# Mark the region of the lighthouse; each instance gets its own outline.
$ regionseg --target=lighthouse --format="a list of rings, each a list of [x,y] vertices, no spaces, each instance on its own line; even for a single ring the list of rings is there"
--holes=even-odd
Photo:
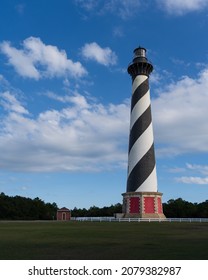
[[[123,193],[123,209],[124,217],[156,218],[165,218],[162,206],[162,193],[158,192],[155,155],[154,146],[154,142],[152,122],[149,82],[149,76],[153,70],[153,66],[146,56],[146,49],[142,47],[139,47],[134,50],[134,56],[133,60],[128,67],[128,72],[131,76],[132,80],[132,94],[131,103],[130,126],[129,140],[128,159],[128,165],[127,180],[126,193]]]

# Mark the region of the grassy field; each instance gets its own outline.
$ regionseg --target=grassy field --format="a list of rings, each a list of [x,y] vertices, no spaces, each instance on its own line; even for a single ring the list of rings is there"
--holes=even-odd
[[[208,259],[208,223],[151,223],[145,222],[141,223],[131,222],[132,223],[124,222],[120,223],[116,222],[0,222],[0,259],[3,260],[15,259],[13,260],[52,259],[57,259],[61,260],[72,259],[77,260],[82,259],[84,260],[89,259],[102,259],[106,260],[111,259],[141,259],[145,260],[150,259],[154,260],[167,259],[190,259],[197,260]]]

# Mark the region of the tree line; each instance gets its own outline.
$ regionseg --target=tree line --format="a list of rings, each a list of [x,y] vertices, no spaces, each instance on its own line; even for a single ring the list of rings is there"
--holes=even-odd
[[[0,220],[55,220],[58,208],[56,203],[45,203],[44,201],[37,197],[33,199],[24,197],[18,196],[11,197],[4,194],[5,193],[0,193]],[[172,199],[165,203],[163,203],[163,209],[164,213],[167,218],[208,218],[208,200],[200,203],[193,203],[179,198],[177,199]],[[93,206],[88,209],[84,208],[75,208],[71,210],[71,217],[98,217],[102,216],[111,217],[115,215],[115,213],[122,213],[122,203],[118,203],[114,205],[101,207]]]
[[[56,204],[57,203],[45,203],[44,201],[37,197],[33,199],[24,197],[18,196],[11,197],[4,194],[4,193],[0,193],[0,220],[51,220],[56,219],[56,213],[58,208]]]
[[[192,203],[182,199],[183,198],[179,198],[174,200],[174,199],[169,200],[167,203],[163,203],[163,211],[167,218],[208,218],[208,200],[203,201],[205,202],[197,203]]]
[[[208,216],[208,199],[204,202],[200,203],[193,203],[186,201],[181,198],[177,198],[179,199],[172,199],[167,202],[168,203],[163,203],[163,209],[164,213],[167,218],[207,218]],[[107,208],[106,206],[102,208],[101,208],[94,206],[90,207],[89,209],[83,208],[84,209],[79,209],[75,207],[71,212],[73,217],[89,217],[110,216],[114,216],[116,212],[117,213],[121,213],[122,211],[122,204],[118,203]]]
[[[77,208],[75,207],[71,212],[72,217],[101,217],[99,216],[111,217],[115,215],[115,213],[121,213],[122,211],[122,204],[118,203],[117,204],[109,206],[105,206],[101,208],[97,207],[98,206],[93,206],[88,209],[84,208]]]

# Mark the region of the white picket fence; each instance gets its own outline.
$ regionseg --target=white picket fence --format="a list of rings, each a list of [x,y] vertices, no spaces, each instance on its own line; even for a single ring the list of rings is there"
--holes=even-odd
[[[124,218],[106,217],[72,217],[71,220],[82,221],[101,222],[201,222],[208,222],[208,218],[167,218],[163,219],[157,218]]]

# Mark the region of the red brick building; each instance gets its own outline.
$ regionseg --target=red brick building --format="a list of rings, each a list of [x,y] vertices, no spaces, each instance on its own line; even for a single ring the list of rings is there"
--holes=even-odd
[[[69,221],[71,217],[71,213],[69,209],[65,207],[58,209],[57,212],[57,220],[60,221]]]

